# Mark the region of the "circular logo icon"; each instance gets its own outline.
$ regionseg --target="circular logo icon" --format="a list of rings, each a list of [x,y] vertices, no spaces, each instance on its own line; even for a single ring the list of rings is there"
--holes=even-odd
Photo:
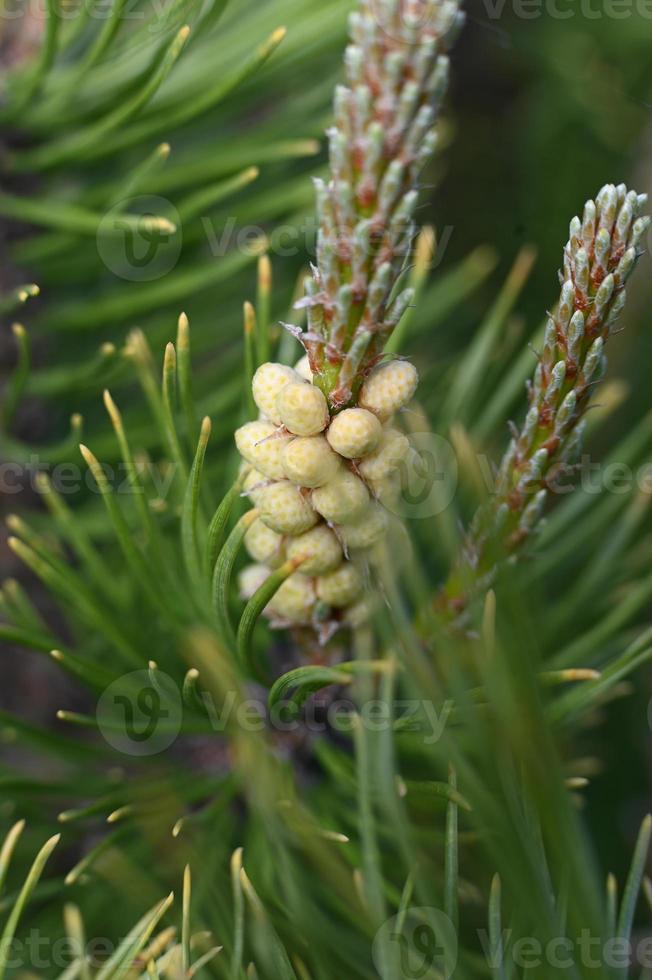
[[[162,277],[174,268],[178,260],[182,245],[181,219],[177,210],[167,199],[157,196],[140,196],[119,201],[104,215],[97,230],[97,248],[104,265],[119,278],[129,281],[153,281]]]
[[[160,671],[139,670],[122,676],[107,687],[98,701],[96,716],[99,728],[105,740],[113,747],[124,754],[136,756],[149,756],[163,751],[173,743],[180,731],[182,719],[182,704],[179,690],[172,677]]]
[[[435,18],[438,14],[438,6],[425,0],[409,0],[403,3],[389,3],[385,0],[371,0],[370,6],[373,17],[386,35],[396,41],[403,42],[407,44],[412,42],[415,36],[419,36],[427,27],[432,26]]]
[[[458,463],[453,447],[446,439],[433,433],[424,431],[411,434],[409,438],[410,450],[406,455],[393,461],[393,468],[397,475],[396,492],[383,497],[383,503],[388,510],[405,519],[427,519],[443,513],[453,500],[456,491],[458,478]]]
[[[372,957],[379,974],[386,976],[390,975],[405,980],[451,980],[457,963],[458,947],[456,930],[450,918],[436,908],[410,908],[403,920],[398,915],[387,921],[378,931],[373,942]]]

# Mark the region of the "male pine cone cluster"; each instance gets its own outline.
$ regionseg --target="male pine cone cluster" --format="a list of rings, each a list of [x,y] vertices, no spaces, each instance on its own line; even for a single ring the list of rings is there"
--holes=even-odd
[[[389,518],[385,504],[391,505],[400,494],[400,467],[411,451],[407,438],[392,425],[394,415],[411,401],[418,383],[417,370],[407,361],[395,360],[383,363],[368,374],[355,405],[332,416],[322,390],[313,383],[307,356],[293,368],[270,362],[259,367],[252,381],[253,398],[260,413],[259,419],[243,425],[235,434],[237,448],[244,461],[244,490],[259,513],[244,537],[247,551],[256,564],[247,567],[239,577],[242,596],[248,599],[274,570],[290,560],[298,567],[283,583],[264,612],[275,626],[312,625],[319,629],[337,625],[359,626],[369,616],[365,600],[363,571],[387,533]]]

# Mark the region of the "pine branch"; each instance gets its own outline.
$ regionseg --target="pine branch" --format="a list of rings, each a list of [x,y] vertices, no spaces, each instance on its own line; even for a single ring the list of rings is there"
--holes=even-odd
[[[303,339],[317,383],[336,410],[349,403],[361,385],[366,371],[381,356],[387,340],[412,301],[412,290],[396,291],[413,244],[418,175],[436,147],[435,125],[448,79],[447,51],[463,21],[457,0],[390,0],[381,7],[365,0],[350,19],[352,41],[345,57],[347,84],[337,88],[335,99],[335,124],[329,131],[331,181],[316,180],[319,225],[317,263],[305,285],[306,295],[297,305],[308,309],[308,330]]]
[[[529,408],[521,429],[515,431],[500,465],[492,498],[476,514],[465,542],[464,553],[445,586],[440,601],[450,613],[464,608],[475,587],[492,577],[499,562],[521,550],[538,529],[549,496],[570,471],[579,454],[592,390],[606,371],[605,345],[616,327],[626,302],[626,284],[640,257],[642,240],[650,224],[650,218],[641,214],[648,198],[622,186],[604,185],[596,199],[586,203],[582,219],[574,217],[570,225],[570,238],[564,250],[561,294],[556,310],[549,315],[542,349],[533,377],[527,384]]]

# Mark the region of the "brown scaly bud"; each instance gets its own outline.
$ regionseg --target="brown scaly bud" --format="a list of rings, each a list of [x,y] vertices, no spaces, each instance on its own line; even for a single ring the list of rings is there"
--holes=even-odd
[[[410,289],[396,294],[397,283],[409,258],[414,234],[413,218],[418,198],[416,187],[420,171],[435,148],[435,124],[449,74],[446,52],[463,21],[457,0],[362,0],[350,20],[351,43],[346,51],[346,85],[338,87],[335,98],[335,124],[329,132],[331,180],[316,182],[319,228],[316,263],[299,306],[307,309],[308,328],[301,338],[308,354],[315,384],[326,394],[331,409],[336,411],[353,403],[366,374],[382,354],[388,337],[413,299]]]
[[[528,539],[539,524],[552,484],[577,458],[592,388],[603,375],[606,365],[604,349],[626,301],[625,285],[637,262],[650,218],[641,214],[647,199],[624,186],[604,185],[596,199],[586,203],[582,219],[576,217],[571,221],[569,240],[565,246],[560,300],[547,322],[543,346],[533,378],[528,384],[529,408],[521,429],[516,430],[499,468],[494,496],[476,515],[467,538],[464,558],[452,574],[444,592],[448,609],[460,609],[474,584],[490,575],[499,560],[514,553]]]

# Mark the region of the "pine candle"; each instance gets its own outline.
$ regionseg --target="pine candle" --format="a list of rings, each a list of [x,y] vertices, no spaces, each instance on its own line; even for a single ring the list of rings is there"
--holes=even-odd
[[[400,488],[399,470],[409,450],[405,436],[391,427],[395,415],[409,404],[417,389],[417,370],[405,360],[389,359],[384,352],[391,333],[413,300],[413,291],[400,288],[400,281],[411,256],[419,174],[436,145],[435,123],[449,77],[447,51],[462,21],[457,0],[387,0],[382,7],[388,18],[379,18],[371,0],[362,0],[350,19],[351,42],[345,56],[346,84],[336,89],[334,125],[329,131],[331,179],[316,181],[319,227],[316,260],[298,307],[307,311],[307,330],[287,326],[304,347],[305,355],[294,368],[274,363],[261,364],[253,377],[252,395],[261,417],[236,432],[238,450],[255,472],[247,472],[243,486],[260,513],[245,542],[260,571],[247,570],[246,581],[258,580],[286,560],[299,563],[268,605],[268,616],[280,624],[361,624],[367,616],[360,569],[385,539],[389,521],[383,502],[389,502]]]

